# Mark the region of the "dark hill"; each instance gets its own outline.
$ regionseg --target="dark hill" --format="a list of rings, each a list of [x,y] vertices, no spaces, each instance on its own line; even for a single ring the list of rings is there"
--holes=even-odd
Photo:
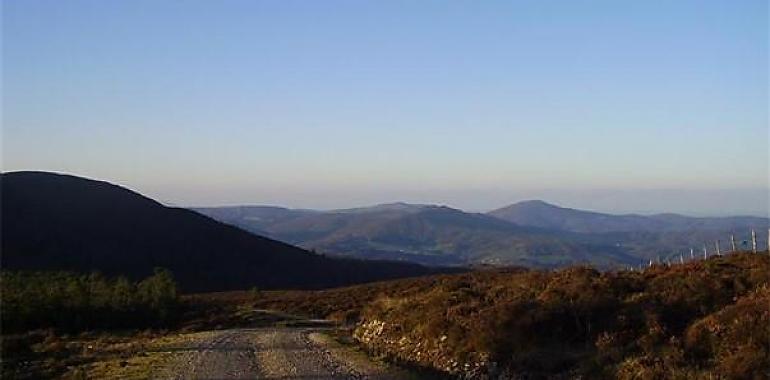
[[[248,288],[254,286],[262,288],[317,288],[425,274],[430,270],[420,266],[400,263],[334,259],[316,255],[296,247],[252,234],[186,209],[169,207],[129,190],[109,183],[72,176],[42,172],[15,172],[2,174],[2,267],[7,270],[68,270],[84,272],[97,270],[109,275],[124,275],[137,278],[150,274],[155,266],[172,270],[184,291],[207,291]]]

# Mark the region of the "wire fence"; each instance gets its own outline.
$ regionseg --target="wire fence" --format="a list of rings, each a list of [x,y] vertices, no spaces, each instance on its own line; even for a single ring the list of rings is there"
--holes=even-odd
[[[622,269],[633,271],[639,270],[639,271],[656,266],[667,266],[682,265],[686,263],[701,260],[705,260],[710,257],[727,255],[742,252],[749,252],[753,254],[758,254],[765,253],[770,255],[770,228],[767,232],[767,239],[763,245],[758,240],[756,229],[750,229],[750,238],[737,242],[734,234],[729,235],[729,247],[722,246],[722,241],[716,240],[712,243],[706,243],[700,248],[691,247],[687,252],[675,252],[667,255],[662,258],[660,254],[648,260],[641,260],[637,266],[629,265]]]

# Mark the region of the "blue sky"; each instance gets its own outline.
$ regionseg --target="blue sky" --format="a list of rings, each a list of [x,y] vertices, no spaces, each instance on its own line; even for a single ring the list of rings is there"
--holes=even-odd
[[[297,207],[333,208],[399,200],[442,203],[481,211],[526,198],[542,198],[571,206],[618,212],[674,211],[695,214],[768,213],[768,10],[766,1],[379,1],[69,1],[3,0],[3,171],[28,169],[61,171],[117,182],[169,203],[182,205],[275,204]]]

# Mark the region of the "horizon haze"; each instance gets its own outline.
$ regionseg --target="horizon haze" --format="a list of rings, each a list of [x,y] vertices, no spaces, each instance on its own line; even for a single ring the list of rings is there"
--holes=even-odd
[[[676,212],[691,215],[767,215],[770,206],[768,106],[768,9],[766,1],[729,2],[711,1],[570,4],[543,2],[440,3],[274,2],[231,1],[215,5],[204,1],[107,3],[92,1],[32,1],[3,1],[3,104],[2,171],[37,170],[64,172],[126,184],[167,203],[188,206],[275,204],[292,207],[330,209],[396,201],[442,203],[463,209],[483,211],[524,199],[543,199],[571,207],[616,213]]]

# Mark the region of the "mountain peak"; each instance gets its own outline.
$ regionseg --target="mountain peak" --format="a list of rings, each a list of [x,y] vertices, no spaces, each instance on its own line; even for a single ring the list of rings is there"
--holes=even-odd
[[[380,212],[398,211],[401,212],[416,212],[426,208],[435,207],[437,206],[422,204],[415,204],[403,202],[393,202],[391,203],[386,203],[370,206],[336,210],[333,212],[342,213],[357,213]]]
[[[517,202],[489,212],[490,215],[512,212],[555,212],[567,210],[571,209],[563,207],[545,201],[543,200],[535,199],[533,200],[526,200]]]
[[[507,207],[538,207],[559,208],[563,208],[561,207],[556,205],[542,200],[536,200],[526,200],[518,202]]]

